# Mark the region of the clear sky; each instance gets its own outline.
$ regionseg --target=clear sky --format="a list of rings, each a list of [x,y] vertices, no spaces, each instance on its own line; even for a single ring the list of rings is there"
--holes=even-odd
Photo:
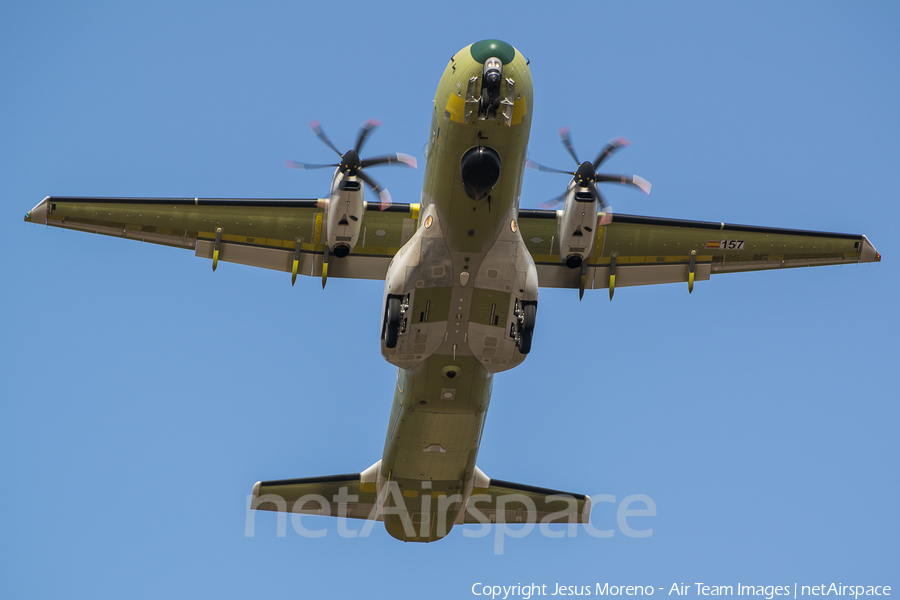
[[[470,597],[472,584],[641,584],[669,590],[672,583],[776,585],[861,584],[898,586],[898,303],[897,166],[900,161],[900,7],[889,2],[606,2],[431,3],[7,2],[0,4],[0,353],[0,595],[7,597],[154,598],[264,596]],[[366,538],[342,539],[334,519],[304,519],[326,537],[277,536],[275,515],[258,515],[254,537],[245,537],[245,500],[256,480],[358,472],[380,459],[396,372],[378,353],[381,283],[300,279],[292,289],[289,275],[225,263],[215,272],[192,252],[22,223],[23,214],[47,195],[303,198],[326,194],[330,173],[285,170],[283,159],[325,163],[333,158],[306,126],[317,118],[340,147],[348,145],[362,122],[373,117],[385,123],[366,147],[371,154],[399,151],[422,156],[436,83],[453,52],[485,37],[506,40],[529,56],[536,93],[529,156],[548,165],[569,165],[555,130],[568,125],[581,155],[592,156],[610,137],[625,136],[634,144],[609,162],[609,170],[640,174],[654,183],[651,196],[616,188],[607,193],[617,212],[866,234],[885,258],[881,264],[713,276],[688,295],[686,285],[619,289],[612,303],[605,292],[542,291],[533,351],[524,366],[497,376],[478,466],[495,478],[617,499],[595,507],[595,525],[614,536],[549,539],[535,532],[495,552],[495,537],[468,538],[461,528],[434,545],[402,544],[378,526]],[[634,493],[651,497],[658,514],[627,521],[651,537],[629,538],[615,525],[617,504]],[[423,172],[387,168],[376,173],[398,202],[418,202]],[[565,177],[528,172],[522,204],[531,208],[563,191]]]

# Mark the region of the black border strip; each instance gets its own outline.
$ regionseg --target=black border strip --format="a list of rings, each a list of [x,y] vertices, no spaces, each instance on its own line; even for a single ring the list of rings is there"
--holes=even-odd
[[[279,480],[263,481],[260,483],[260,487],[313,484],[336,483],[354,481],[360,481],[360,476],[359,472],[354,474],[347,474],[327,476]]]
[[[570,496],[577,499],[586,499],[587,495],[577,494],[556,490],[511,482],[495,479],[491,479],[490,486],[501,487],[524,492],[545,495],[561,495]]]
[[[53,203],[117,204],[194,206],[203,207],[209,206],[228,207],[272,207],[295,208],[317,208],[319,199],[250,199],[234,198],[230,199],[216,198],[133,198],[93,197],[62,197],[50,196],[47,201]]]

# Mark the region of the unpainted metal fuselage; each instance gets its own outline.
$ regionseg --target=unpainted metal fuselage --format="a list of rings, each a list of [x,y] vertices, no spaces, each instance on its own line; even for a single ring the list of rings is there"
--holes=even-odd
[[[407,511],[384,516],[385,527],[392,536],[407,541],[432,541],[448,533],[459,507],[452,498],[465,500],[477,487],[475,463],[491,395],[493,374],[519,365],[525,358],[516,344],[516,310],[523,302],[536,303],[538,295],[537,272],[516,224],[532,111],[532,86],[527,62],[519,52],[503,42],[482,42],[458,51],[445,69],[435,97],[417,232],[395,257],[386,277],[384,300],[400,296],[404,306],[401,329],[395,348],[388,348],[382,339],[382,355],[399,369],[388,430],[378,476],[379,488],[389,481],[399,485]],[[494,150],[500,159],[500,178],[484,197],[476,199],[464,188],[460,165],[466,153],[483,146]],[[503,63],[497,110],[479,114],[478,101],[485,58],[499,56]]]

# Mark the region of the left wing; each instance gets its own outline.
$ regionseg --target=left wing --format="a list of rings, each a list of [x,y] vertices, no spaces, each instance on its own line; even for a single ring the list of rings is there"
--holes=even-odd
[[[292,272],[296,260],[299,275],[321,276],[324,248],[324,199],[240,199],[47,197],[26,215],[25,221],[194,250],[197,256],[212,259],[218,245],[218,260],[283,271]],[[418,205],[395,204],[382,212],[373,204],[366,211],[358,244],[350,256],[329,262],[329,277],[383,279],[393,256],[417,229]]]
[[[540,287],[596,289],[679,282],[686,282],[692,290],[694,280],[708,280],[711,274],[733,272],[880,261],[881,256],[864,235],[819,232],[615,214],[607,226],[598,226],[595,246],[583,270],[566,268],[555,243],[557,235],[557,210],[519,210],[518,227],[537,267]]]

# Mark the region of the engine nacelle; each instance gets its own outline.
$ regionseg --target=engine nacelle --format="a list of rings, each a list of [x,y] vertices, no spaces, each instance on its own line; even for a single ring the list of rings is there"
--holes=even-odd
[[[576,185],[573,179],[566,190],[564,209],[557,211],[559,253],[561,258],[569,268],[577,268],[592,254],[596,238],[596,229],[598,222],[598,204],[587,187]]]
[[[359,237],[365,210],[363,182],[357,177],[343,173],[338,168],[333,178],[330,195],[326,209],[326,242],[331,254],[339,258],[346,256],[354,249]]]

